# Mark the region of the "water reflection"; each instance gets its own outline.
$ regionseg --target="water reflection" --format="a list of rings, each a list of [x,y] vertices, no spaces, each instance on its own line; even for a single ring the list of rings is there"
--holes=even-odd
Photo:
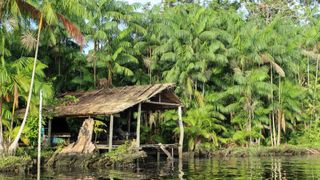
[[[79,169],[57,169],[50,171],[47,170],[42,173],[42,179],[100,179],[181,179],[271,179],[320,179],[320,157],[311,156],[309,157],[276,157],[254,158],[218,158],[204,159],[192,158],[182,161],[177,160],[173,161],[165,161],[159,162],[146,160],[137,164],[135,168],[108,168],[102,167],[101,169],[93,171],[89,170],[80,171]],[[0,179],[31,179],[35,177],[29,174],[25,175],[14,176],[6,174],[0,175]]]

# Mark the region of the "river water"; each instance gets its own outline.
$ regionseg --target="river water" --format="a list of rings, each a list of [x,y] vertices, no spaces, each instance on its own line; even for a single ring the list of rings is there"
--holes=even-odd
[[[63,180],[72,179],[135,179],[135,180],[142,179],[217,179],[320,179],[320,157],[316,156],[296,156],[292,157],[268,157],[258,158],[254,157],[244,158],[216,158],[204,159],[192,158],[182,162],[182,163],[177,160],[173,162],[168,162],[164,161],[158,162],[138,162],[134,168],[103,168],[94,171],[90,170],[68,169],[57,169],[50,171],[46,170],[42,172],[41,179],[59,179]],[[32,179],[36,177],[30,174],[20,175],[0,174],[0,179]]]

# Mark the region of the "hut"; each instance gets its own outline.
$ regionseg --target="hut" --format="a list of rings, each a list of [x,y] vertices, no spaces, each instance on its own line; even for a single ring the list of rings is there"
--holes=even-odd
[[[168,109],[178,109],[179,120],[178,124],[180,129],[179,144],[178,142],[179,157],[182,153],[183,135],[182,110],[182,104],[179,98],[175,95],[174,90],[175,85],[170,83],[166,84],[141,85],[135,86],[130,86],[110,88],[104,88],[95,90],[67,93],[63,94],[64,97],[68,96],[76,99],[70,102],[64,103],[52,108],[53,113],[53,117],[60,118],[72,117],[79,118],[77,117],[86,118],[94,118],[98,116],[109,116],[110,118],[108,144],[107,146],[109,151],[113,148],[113,129],[114,123],[117,119],[117,114],[125,112],[137,112],[136,138],[137,146],[141,148],[140,138],[141,111],[162,111]],[[51,132],[51,120],[49,120],[48,135],[50,140]],[[128,128],[130,132],[131,118],[129,113],[128,118]]]

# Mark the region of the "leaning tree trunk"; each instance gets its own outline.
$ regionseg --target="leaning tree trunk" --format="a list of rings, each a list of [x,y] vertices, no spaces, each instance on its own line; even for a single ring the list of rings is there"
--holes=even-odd
[[[33,88],[35,75],[37,61],[39,45],[41,29],[42,25],[42,14],[40,17],[38,30],[37,41],[36,47],[34,60],[32,74],[31,81],[29,89],[28,99],[27,100],[27,104],[23,120],[18,133],[11,145],[10,145],[8,150],[9,154],[15,154],[15,152],[18,146],[18,142],[20,138],[27,120],[28,114],[30,107],[31,100]]]

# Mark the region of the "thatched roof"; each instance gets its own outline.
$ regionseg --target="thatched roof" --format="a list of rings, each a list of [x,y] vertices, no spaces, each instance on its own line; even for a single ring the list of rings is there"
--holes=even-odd
[[[77,99],[73,102],[69,103],[58,106],[53,109],[53,113],[55,117],[76,116],[74,117],[86,116],[109,115],[119,113],[129,108],[136,106],[137,104],[142,103],[142,108],[153,110],[160,109],[173,108],[181,105],[181,102],[178,97],[174,94],[173,90],[174,84],[168,84],[159,84],[149,85],[131,86],[119,87],[108,89],[103,89],[79,92],[69,93],[64,94],[64,96],[73,96]]]

